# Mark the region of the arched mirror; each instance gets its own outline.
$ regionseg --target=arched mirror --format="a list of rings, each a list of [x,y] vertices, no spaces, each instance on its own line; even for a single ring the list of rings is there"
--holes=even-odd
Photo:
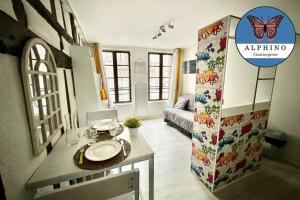
[[[42,40],[38,38],[34,38],[29,40],[26,44],[22,54],[21,67],[23,82],[30,128],[34,152],[37,155],[41,153],[51,141],[54,135],[59,132],[62,126],[61,108],[59,95],[55,61],[52,53],[48,45]]]

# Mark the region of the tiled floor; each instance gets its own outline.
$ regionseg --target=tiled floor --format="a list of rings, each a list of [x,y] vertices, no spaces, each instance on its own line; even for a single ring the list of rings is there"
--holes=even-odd
[[[185,136],[175,129],[165,124],[162,119],[152,119],[143,121],[143,125],[140,129],[140,133],[144,136],[155,153],[155,199],[190,200],[221,199],[219,200],[263,199],[285,199],[289,200],[296,199],[300,199],[300,169],[292,166],[264,159],[262,170],[239,181],[234,183],[230,186],[220,190],[212,195],[190,171],[191,145],[191,139]],[[148,199],[148,173],[147,163],[140,163],[136,166],[140,167],[141,177],[140,183],[144,200]]]

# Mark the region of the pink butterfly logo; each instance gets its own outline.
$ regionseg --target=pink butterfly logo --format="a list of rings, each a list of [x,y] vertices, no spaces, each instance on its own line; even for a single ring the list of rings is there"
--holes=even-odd
[[[253,29],[253,32],[255,36],[258,41],[262,41],[265,34],[269,40],[269,41],[273,41],[273,40],[276,36],[279,25],[283,18],[283,16],[281,15],[276,16],[267,21],[267,23],[264,23],[263,21],[256,17],[251,15],[247,16],[247,17]]]

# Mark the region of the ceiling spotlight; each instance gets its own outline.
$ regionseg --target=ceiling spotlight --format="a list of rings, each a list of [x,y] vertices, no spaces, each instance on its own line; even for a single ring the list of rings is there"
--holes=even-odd
[[[156,39],[157,39],[157,35],[155,35],[154,37],[153,35],[153,40]]]
[[[165,26],[160,26],[160,30],[163,32],[166,32]]]
[[[158,32],[157,37],[159,37],[163,34],[159,31],[159,34]]]
[[[170,23],[172,22],[169,22],[168,27],[173,29],[174,27],[175,26]]]

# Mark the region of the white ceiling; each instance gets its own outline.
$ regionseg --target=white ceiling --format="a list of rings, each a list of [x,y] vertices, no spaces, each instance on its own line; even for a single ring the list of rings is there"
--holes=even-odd
[[[200,0],[68,0],[81,26],[86,37],[89,42],[98,42],[104,45],[131,46],[135,46],[157,48],[183,48],[197,45],[197,30],[225,16],[230,15],[241,16],[246,12],[254,7],[266,5],[277,7],[283,11],[291,18],[295,25],[297,32],[300,32],[300,0],[206,0],[208,1]],[[159,38],[155,40],[151,39],[158,30],[160,25],[168,21],[171,17],[175,26],[174,30],[169,30]]]

